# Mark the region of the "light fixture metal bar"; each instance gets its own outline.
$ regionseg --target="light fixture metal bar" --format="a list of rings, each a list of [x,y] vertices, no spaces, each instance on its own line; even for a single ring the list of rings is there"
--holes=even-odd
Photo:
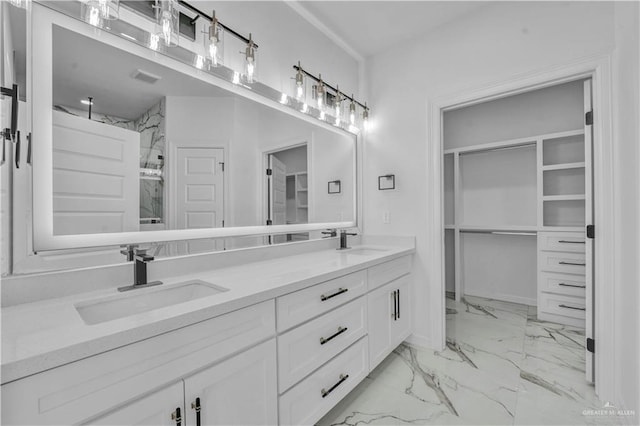
[[[344,98],[356,103],[364,109],[369,111],[369,107],[361,103],[354,98],[350,96],[346,95],[346,93],[338,90],[326,82],[327,81],[322,80],[322,84],[337,94],[339,91],[344,97]],[[303,74],[319,83],[321,80],[320,78],[315,76],[297,65],[293,65],[293,68],[303,73]]]
[[[178,3],[182,6],[188,9],[211,22],[212,17],[206,14],[186,1],[182,0],[178,0]],[[222,23],[218,19],[218,24],[225,30],[246,43],[249,43],[249,38],[245,37]],[[253,45],[257,50],[258,45],[253,40]]]

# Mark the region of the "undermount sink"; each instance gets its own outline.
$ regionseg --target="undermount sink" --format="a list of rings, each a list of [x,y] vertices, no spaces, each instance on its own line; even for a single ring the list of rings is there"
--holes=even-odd
[[[347,254],[362,255],[364,256],[369,255],[376,255],[389,250],[384,248],[364,247],[357,247],[347,250],[343,252]]]
[[[177,304],[182,303],[228,291],[228,289],[199,280],[191,280],[189,281],[164,287],[134,290],[117,296],[107,297],[79,303],[74,306],[86,325],[93,325]]]

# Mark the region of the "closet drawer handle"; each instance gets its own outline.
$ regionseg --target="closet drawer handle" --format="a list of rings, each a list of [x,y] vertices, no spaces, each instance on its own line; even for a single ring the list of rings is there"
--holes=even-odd
[[[327,396],[340,385],[346,380],[349,378],[349,374],[340,374],[339,379],[339,381],[332,386],[332,387],[327,390],[323,389],[321,391],[322,398],[324,398]]]
[[[564,308],[570,309],[577,310],[585,311],[587,309],[585,308],[575,307],[562,304],[560,304],[559,307]]]
[[[586,288],[586,285],[577,285],[562,283],[560,283],[557,285],[567,287],[582,288]]]
[[[328,296],[322,295],[321,296],[321,301],[325,301],[330,299],[334,297],[344,293],[348,291],[348,288],[339,288],[337,292],[329,295]]]
[[[330,341],[339,335],[345,332],[349,328],[345,327],[339,327],[337,332],[329,337],[327,338],[320,337],[320,344],[323,345],[328,342]]]
[[[585,241],[575,241],[563,240],[559,240],[558,243],[573,244],[585,244]]]
[[[586,266],[586,263],[578,263],[570,262],[560,261],[559,264],[561,265],[565,265],[582,266]]]

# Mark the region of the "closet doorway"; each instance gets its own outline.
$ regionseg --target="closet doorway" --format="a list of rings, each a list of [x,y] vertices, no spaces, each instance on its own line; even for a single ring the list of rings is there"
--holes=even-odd
[[[584,346],[584,369],[587,382],[593,382],[593,352],[589,351],[593,335],[593,241],[586,227],[593,223],[593,203],[591,79],[585,78],[472,105],[443,111],[443,181],[445,253],[445,277],[447,306],[466,306],[466,310],[482,308],[481,300],[489,300],[488,305],[504,304],[525,315],[525,319],[570,327]],[[457,327],[452,308],[448,311],[446,327]],[[448,339],[452,330],[446,329]],[[584,329],[584,340],[579,334]]]

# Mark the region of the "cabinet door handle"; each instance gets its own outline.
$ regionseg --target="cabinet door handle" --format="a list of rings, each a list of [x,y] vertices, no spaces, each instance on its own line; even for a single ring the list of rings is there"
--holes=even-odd
[[[182,422],[181,413],[181,408],[179,407],[177,407],[175,411],[172,413],[171,414],[171,419],[176,422],[176,426],[181,426]]]
[[[586,288],[586,285],[578,285],[562,283],[560,283],[557,285],[567,287],[582,288]]]
[[[330,341],[339,335],[345,332],[349,328],[345,327],[339,327],[337,332],[327,338],[321,337],[320,340],[320,344],[323,345],[328,342]]]
[[[325,301],[330,299],[334,297],[344,293],[348,291],[348,289],[346,288],[339,288],[337,292],[329,295],[328,296],[322,295],[321,296],[321,301]]]
[[[195,410],[196,414],[196,426],[201,426],[201,412],[200,397],[196,398],[195,402],[192,402],[191,407],[191,408]]]
[[[559,305],[559,307],[564,308],[570,309],[577,310],[585,311],[587,309],[585,308],[575,307],[562,304]]]
[[[561,265],[565,265],[582,266],[586,266],[586,263],[578,263],[570,262],[560,261],[559,264]]]
[[[575,241],[563,240],[559,240],[558,243],[573,244],[585,244],[585,241]]]
[[[398,289],[396,290],[397,294],[397,317],[395,318],[399,319],[400,317],[400,289]]]
[[[327,390],[323,389],[321,391],[322,398],[324,398],[327,396],[340,385],[346,380],[349,378],[349,374],[340,374],[339,379],[339,381],[332,386],[332,387]]]
[[[397,317],[397,307],[396,298],[396,294],[395,289],[392,293],[393,301],[393,312],[391,316],[391,318],[395,321]]]

